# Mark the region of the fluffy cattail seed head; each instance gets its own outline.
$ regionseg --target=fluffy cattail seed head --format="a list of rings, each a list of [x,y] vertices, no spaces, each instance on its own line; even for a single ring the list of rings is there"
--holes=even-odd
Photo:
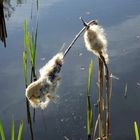
[[[109,60],[107,52],[107,41],[104,31],[104,29],[100,26],[96,24],[91,24],[93,25],[90,25],[88,29],[85,31],[84,36],[85,45],[87,49],[88,50],[92,52],[97,56],[100,57],[100,53],[105,59],[105,60],[107,64]]]
[[[56,90],[59,84],[59,80],[61,79],[59,75],[63,61],[63,53],[58,53],[44,66],[40,69],[40,76],[38,80],[34,82],[33,82],[27,87],[26,92],[26,96],[33,107],[41,107],[42,109],[46,108],[51,100],[55,100],[58,96],[56,94]]]

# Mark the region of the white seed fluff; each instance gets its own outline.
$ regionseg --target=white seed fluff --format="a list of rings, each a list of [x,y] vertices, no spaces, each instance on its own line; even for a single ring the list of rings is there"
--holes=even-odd
[[[25,94],[29,101],[33,108],[34,107],[41,107],[42,109],[46,108],[51,100],[53,101],[54,100],[58,97],[56,94],[56,90],[59,84],[60,76],[59,77],[59,72],[60,72],[63,61],[63,53],[58,53],[44,66],[40,69],[40,76],[38,80],[34,82],[33,82],[27,87],[26,92]]]
[[[109,60],[107,50],[107,40],[105,35],[104,30],[101,26],[93,24],[94,25],[90,25],[90,27],[85,31],[84,36],[85,45],[87,49],[88,50],[92,52],[97,56],[98,56],[99,58],[101,53],[102,55],[105,59],[105,60],[107,64]]]

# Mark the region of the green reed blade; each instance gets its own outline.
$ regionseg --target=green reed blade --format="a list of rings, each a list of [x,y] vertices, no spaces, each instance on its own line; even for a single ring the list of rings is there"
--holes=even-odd
[[[38,30],[38,17],[40,16],[37,15],[36,27],[35,34],[35,49],[36,51],[37,42]]]
[[[25,18],[24,21],[24,48],[26,48],[26,41],[27,29],[27,22]]]
[[[90,97],[90,92],[91,80],[92,76],[93,64],[92,59],[89,65],[88,77],[88,81],[87,96],[87,128],[88,138],[92,137],[91,136],[91,130],[93,127],[93,114],[91,106]]]
[[[136,140],[140,140],[138,127],[136,120],[134,123],[135,134]]]
[[[12,119],[12,123],[11,132],[11,140],[15,140],[15,132],[14,131],[15,127],[14,123],[14,119]]]
[[[32,41],[33,53],[32,52],[33,56],[33,64],[35,68],[35,65],[36,53],[37,42],[38,30],[38,16],[37,14],[37,18],[36,25],[35,34],[32,34]]]
[[[35,54],[36,52],[35,47],[36,49],[35,44],[35,39],[33,33],[32,35],[32,44],[31,42],[32,46],[31,44],[31,50],[32,62],[32,67],[35,67]]]
[[[93,67],[93,64],[92,59],[89,65],[88,76],[88,88],[87,91],[89,97],[90,95],[90,90],[91,80]]]
[[[21,140],[21,138],[23,127],[23,121],[21,121],[19,126],[18,139],[16,140]]]
[[[28,81],[27,74],[27,54],[25,50],[23,53],[23,59],[24,71],[24,76],[25,84],[26,86]]]
[[[5,140],[5,137],[3,128],[1,120],[0,121],[0,131],[1,139],[4,140]]]

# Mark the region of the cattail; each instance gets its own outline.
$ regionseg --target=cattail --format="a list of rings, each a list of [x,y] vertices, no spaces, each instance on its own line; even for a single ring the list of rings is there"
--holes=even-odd
[[[100,26],[96,24],[93,24],[89,26],[85,32],[84,35],[85,47],[86,45],[87,50],[92,51],[96,56],[100,57],[101,54],[104,58],[107,64],[109,60],[108,58],[107,49],[107,41],[104,31],[104,29]]]
[[[56,90],[59,84],[60,77],[59,75],[63,62],[63,53],[58,53],[44,66],[40,69],[40,76],[38,80],[32,83],[27,87],[26,92],[26,96],[28,99],[30,103],[33,107],[41,107],[43,109],[47,107],[50,101],[55,101],[58,96],[56,94]]]

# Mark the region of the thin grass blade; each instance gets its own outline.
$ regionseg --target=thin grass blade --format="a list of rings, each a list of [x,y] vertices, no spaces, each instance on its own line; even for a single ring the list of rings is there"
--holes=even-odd
[[[24,26],[23,24],[24,32],[24,50],[26,47],[26,41],[27,29],[27,22],[25,18],[24,20]]]
[[[90,91],[91,81],[93,68],[93,64],[92,59],[89,65],[88,77],[88,81],[87,96],[87,129],[88,139],[92,138],[91,137],[91,133],[93,126],[93,114],[91,106],[90,97]]]
[[[23,127],[23,121],[20,122],[20,123],[18,135],[18,140],[21,140],[21,138]]]
[[[0,131],[1,139],[4,140],[5,140],[5,136],[2,124],[1,119],[0,121]]]
[[[135,134],[136,140],[140,140],[138,127],[136,120],[134,123]]]
[[[88,88],[87,91],[89,97],[90,95],[90,90],[91,80],[93,67],[93,64],[92,59],[89,65],[88,78]]]
[[[27,77],[27,54],[25,50],[23,53],[23,59],[24,71],[24,77],[25,85],[27,85],[28,78]]]
[[[14,131],[15,127],[14,123],[14,119],[12,119],[12,123],[11,132],[11,140],[15,140],[15,132]]]

